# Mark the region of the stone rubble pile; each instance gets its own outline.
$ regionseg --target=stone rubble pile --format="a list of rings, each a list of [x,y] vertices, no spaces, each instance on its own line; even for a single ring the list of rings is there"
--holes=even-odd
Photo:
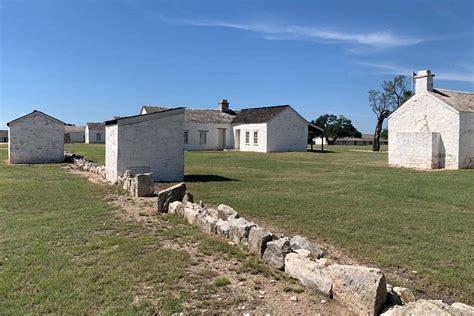
[[[106,170],[104,165],[99,165],[93,162],[88,160],[82,156],[66,152],[65,155],[65,162],[69,162],[72,163],[82,170],[100,175],[101,177],[105,179],[106,175]]]
[[[438,314],[442,314],[433,305],[448,311],[447,315],[474,315],[465,313],[471,306],[457,303],[450,306],[438,301],[427,301],[432,303],[427,303],[423,300],[416,301],[412,292],[406,288],[392,287],[386,283],[384,275],[381,270],[364,266],[344,265],[337,264],[324,257],[324,252],[320,247],[304,237],[298,235],[291,237],[278,237],[265,228],[243,218],[232,207],[222,204],[216,207],[193,202],[192,195],[186,191],[186,184],[182,183],[158,193],[158,207],[159,213],[172,213],[181,216],[191,225],[196,225],[206,232],[228,239],[234,244],[261,258],[267,263],[275,268],[283,271],[299,281],[305,286],[319,291],[343,303],[358,314],[375,315],[385,311],[384,315],[407,315],[420,310],[434,311]],[[463,305],[456,308],[456,304]]]

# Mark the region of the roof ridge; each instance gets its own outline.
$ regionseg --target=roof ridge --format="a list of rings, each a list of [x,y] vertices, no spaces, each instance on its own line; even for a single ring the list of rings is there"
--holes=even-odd
[[[455,90],[440,88],[434,88],[434,90],[448,91],[458,93],[473,94],[474,94],[474,91],[471,92],[467,91],[463,91]]]
[[[290,107],[290,105],[287,104],[283,105],[277,105],[271,106],[255,107],[241,109],[241,111],[248,110],[265,109],[271,108],[286,107]]]

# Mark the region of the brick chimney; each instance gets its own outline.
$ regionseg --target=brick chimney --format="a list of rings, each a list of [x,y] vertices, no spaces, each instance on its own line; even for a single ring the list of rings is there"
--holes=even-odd
[[[220,100],[218,104],[219,106],[219,110],[222,112],[227,112],[229,109],[229,103],[227,99],[224,99]]]
[[[415,91],[417,94],[429,92],[427,91],[433,91],[433,80],[434,74],[432,74],[430,70],[421,70],[414,76],[415,84]]]

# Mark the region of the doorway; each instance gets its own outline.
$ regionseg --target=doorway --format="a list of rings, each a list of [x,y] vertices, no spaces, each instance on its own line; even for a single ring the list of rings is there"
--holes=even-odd
[[[235,132],[234,143],[235,141],[235,149],[240,149],[240,134],[241,130],[240,129],[236,129]]]
[[[225,149],[226,147],[226,129],[224,128],[218,128],[218,149],[221,150]]]

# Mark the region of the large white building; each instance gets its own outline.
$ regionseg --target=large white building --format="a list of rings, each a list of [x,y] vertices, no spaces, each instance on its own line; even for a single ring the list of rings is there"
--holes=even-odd
[[[153,172],[154,180],[163,182],[184,181],[184,147],[183,140],[184,108],[178,108],[147,114],[119,118],[105,122],[106,130],[106,176],[107,180],[114,182],[129,169],[133,174],[140,173]]]
[[[64,162],[64,123],[61,121],[42,112],[36,110],[32,112],[8,123],[8,134],[9,138],[8,147],[9,162],[13,164],[46,163],[57,163]]]
[[[239,111],[230,110],[228,101],[224,99],[219,102],[219,108],[215,110],[209,109],[185,109],[183,140],[185,150],[221,150],[225,149],[245,151],[264,152],[306,151],[308,144],[308,128],[322,130],[308,122],[290,106],[286,105],[244,109]],[[171,108],[160,106],[143,106],[140,113],[144,114],[158,112]]]
[[[92,143],[105,143],[106,134],[105,133],[105,127],[104,123],[95,123],[89,122],[91,123],[86,123],[85,134],[85,143],[89,144]]]
[[[85,128],[84,126],[66,125],[65,126],[65,133],[64,135],[65,139],[65,143],[84,143],[85,141]]]
[[[395,111],[391,115],[388,120],[389,140],[389,164],[393,166],[417,168],[422,169],[433,169],[444,168],[449,169],[474,168],[474,93],[433,88],[433,74],[428,70],[421,70],[415,77],[415,95],[413,96]]]

